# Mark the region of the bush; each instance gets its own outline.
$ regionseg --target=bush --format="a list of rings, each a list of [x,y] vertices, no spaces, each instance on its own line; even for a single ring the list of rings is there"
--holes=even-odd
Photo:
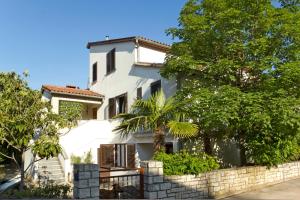
[[[162,161],[163,162],[164,174],[167,175],[177,175],[192,174],[196,175],[200,173],[207,172],[213,170],[218,169],[220,166],[214,157],[208,155],[204,153],[199,153],[191,154],[186,151],[182,151],[182,152],[171,154],[167,154],[163,152],[159,152],[154,155],[154,160]]]
[[[71,163],[74,164],[80,164],[81,162],[81,158],[82,157],[78,156],[72,154],[71,157]]]
[[[1,195],[1,198],[36,198],[55,199],[65,199],[70,198],[69,194],[72,188],[68,185],[59,185],[52,182],[49,182],[48,184],[40,186],[41,187],[29,187],[24,189],[24,191],[20,191],[16,189],[12,189],[8,191]]]
[[[72,154],[71,157],[71,163],[74,164],[86,163],[85,164],[93,163],[92,160],[92,153],[90,149],[88,152],[84,153],[84,155],[82,157],[78,156]]]

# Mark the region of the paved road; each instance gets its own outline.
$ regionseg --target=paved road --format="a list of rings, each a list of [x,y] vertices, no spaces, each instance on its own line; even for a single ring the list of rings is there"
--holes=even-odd
[[[267,187],[249,192],[242,193],[240,194],[225,198],[224,200],[246,200],[259,199],[257,200],[268,199],[296,200],[300,200],[300,178],[292,180],[286,182]]]

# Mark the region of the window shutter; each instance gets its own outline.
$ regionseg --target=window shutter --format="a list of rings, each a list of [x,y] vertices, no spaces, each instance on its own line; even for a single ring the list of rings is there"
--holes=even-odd
[[[93,108],[92,111],[93,119],[97,119],[97,108]]]
[[[93,69],[92,80],[93,82],[97,81],[97,62],[93,64]]]
[[[99,167],[102,166],[101,163],[101,155],[102,151],[101,153],[101,148],[97,148],[97,162]]]
[[[107,144],[105,145],[101,145],[100,150],[100,167],[114,167],[114,145],[112,144]]]
[[[137,99],[142,99],[142,87],[138,87],[140,88],[137,88]]]
[[[135,168],[135,144],[127,144],[127,167],[130,168]]]
[[[127,113],[128,111],[128,97],[126,92],[124,95],[124,112]]]
[[[109,101],[109,119],[110,119],[116,115],[116,111],[115,98],[110,98]]]
[[[110,62],[111,56],[110,55],[111,53],[110,52],[106,54],[106,73],[109,74],[110,73],[111,65],[111,60]]]
[[[112,49],[110,55],[111,53],[111,71],[110,69],[111,72],[115,70],[115,47],[113,50]]]

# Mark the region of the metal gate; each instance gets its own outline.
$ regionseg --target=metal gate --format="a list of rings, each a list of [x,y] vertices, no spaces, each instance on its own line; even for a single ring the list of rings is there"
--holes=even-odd
[[[125,168],[115,169],[101,167],[99,172],[100,194],[100,199],[144,199],[144,173],[143,168],[123,169]]]

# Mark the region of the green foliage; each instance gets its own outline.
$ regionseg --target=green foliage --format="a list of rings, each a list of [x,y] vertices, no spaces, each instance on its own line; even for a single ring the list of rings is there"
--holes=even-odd
[[[169,35],[180,40],[173,44],[166,61],[166,66],[161,70],[161,74],[167,78],[177,78],[181,85],[181,89],[176,96],[176,100],[189,102],[179,108],[198,125],[200,130],[199,136],[207,135],[211,138],[235,139],[241,149],[245,149],[245,155],[248,162],[254,162],[255,164],[276,165],[283,162],[299,158],[299,147],[297,139],[300,134],[300,26],[299,0],[281,1],[283,7],[275,8],[270,1],[221,0],[217,3],[213,0],[190,0],[184,5],[179,18],[179,27],[166,30]],[[246,160],[242,160],[244,165]]]
[[[2,195],[3,198],[12,198],[16,199],[31,198],[36,198],[55,199],[66,199],[70,198],[69,194],[71,190],[71,189],[70,185],[60,185],[49,182],[51,183],[37,187],[33,187],[27,188],[23,191],[19,191],[14,189],[8,191],[3,194]]]
[[[129,113],[120,114],[115,118],[121,119],[121,124],[113,131],[118,131],[124,136],[137,132],[149,131],[154,132],[154,150],[157,151],[161,149],[164,143],[164,139],[166,132],[170,132],[173,136],[180,137],[189,137],[193,136],[197,133],[198,129],[196,125],[185,121],[184,114],[179,112],[178,110],[181,105],[177,102],[171,97],[166,99],[164,94],[162,90],[161,90],[148,99],[144,100],[138,100],[133,104]]]
[[[81,119],[82,119],[83,104],[78,102],[64,101],[59,101],[59,113],[65,120],[67,124],[67,126],[71,127],[76,125],[76,122]]]
[[[24,168],[24,155],[27,150],[31,149],[34,155],[43,158],[47,158],[57,156],[61,151],[58,138],[58,130],[66,124],[64,119],[60,115],[53,113],[50,102],[43,101],[42,96],[40,91],[30,89],[25,79],[13,72],[11,73],[0,73],[0,143],[8,148],[13,149],[13,151],[1,151],[0,154],[5,157],[13,160],[17,165],[21,173],[21,189],[23,188],[24,180],[24,175],[26,171]]]
[[[157,152],[154,156],[154,160],[162,161],[163,162],[164,174],[167,175],[176,175],[193,174],[198,175],[196,174],[207,172],[213,170],[218,169],[220,166],[214,157],[207,155],[204,153],[197,153],[191,154],[186,151],[184,151],[177,153],[169,154],[159,151],[161,152]]]
[[[87,163],[92,163],[92,154],[91,150],[89,151],[84,155],[83,162],[89,164]]]
[[[71,157],[71,163],[74,164],[78,164],[82,163],[82,160],[80,156],[77,156],[72,154]]]
[[[72,154],[71,157],[71,163],[74,164],[86,163],[85,164],[93,163],[92,159],[93,159],[91,150],[87,151],[89,152],[84,153],[84,155],[82,157],[78,156]]]

